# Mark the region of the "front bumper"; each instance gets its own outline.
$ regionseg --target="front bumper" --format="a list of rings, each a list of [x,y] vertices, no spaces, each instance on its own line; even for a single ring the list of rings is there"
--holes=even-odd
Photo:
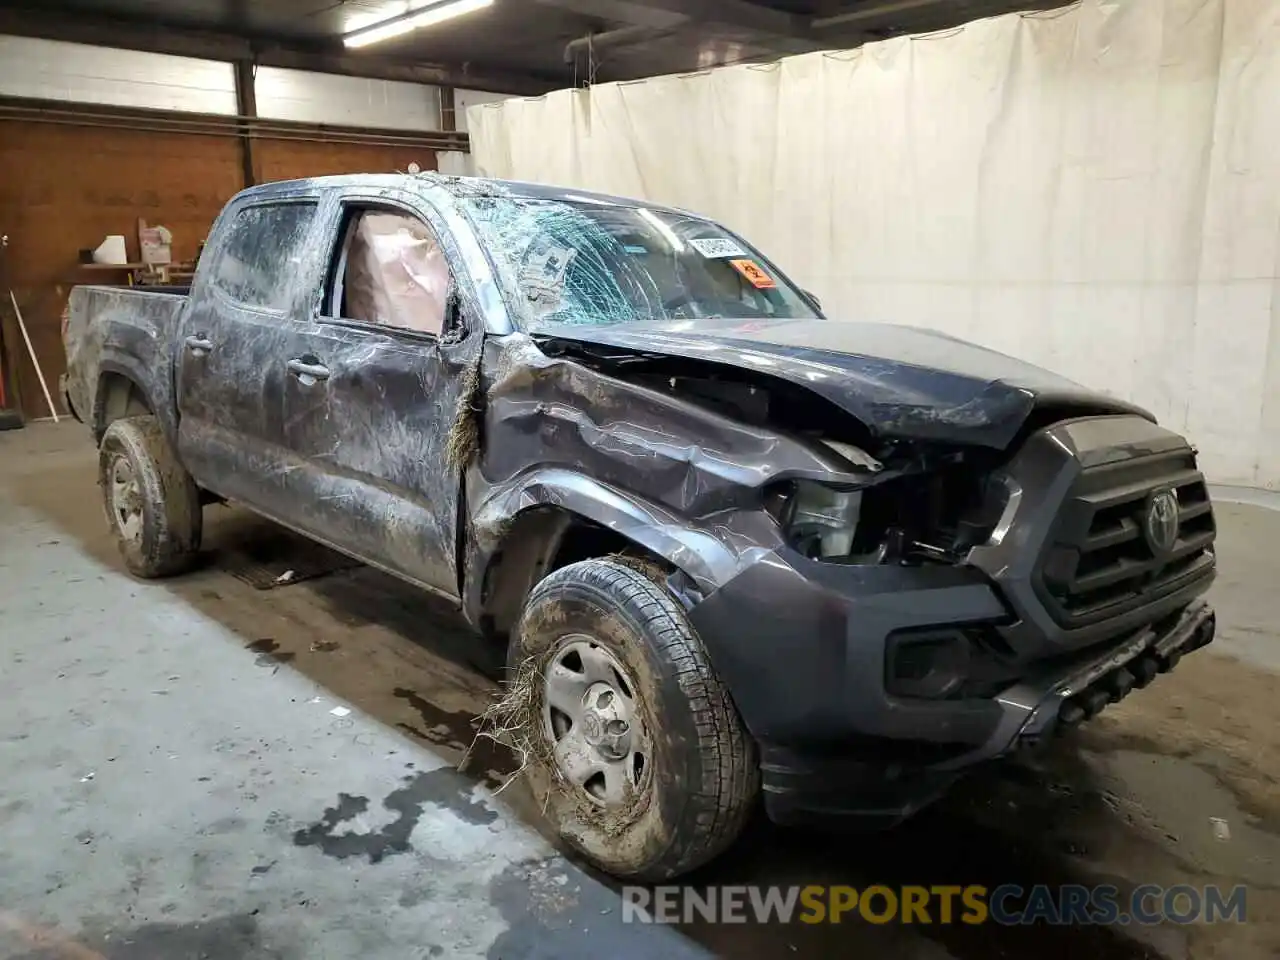
[[[955,770],[1027,746],[1034,747],[1059,730],[1069,728],[1097,715],[1107,705],[1120,701],[1135,689],[1146,687],[1157,675],[1174,669],[1184,655],[1212,643],[1216,630],[1216,615],[1207,601],[1196,600],[1175,617],[1143,629],[1113,648],[1070,667],[1064,674],[1060,669],[1048,669],[1007,689],[996,698],[1003,712],[999,727],[981,748],[941,766]]]
[[[1211,606],[1196,597],[1209,581],[1189,587],[1174,612],[1078,650],[1024,665],[1017,680],[995,695],[935,701],[891,696],[885,688],[887,638],[898,630],[949,625],[1008,623],[1008,610],[982,573],[968,567],[843,567],[776,555],[753,566],[691,610],[690,617],[760,749],[765,805],[772,820],[783,823],[833,816],[856,817],[872,826],[892,825],[939,797],[968,767],[1032,746],[1094,714],[1177,665],[1181,656],[1212,641],[1216,624]]]
[[[1003,489],[998,521],[987,540],[954,565],[847,564],[813,561],[776,545],[691,609],[690,617],[760,749],[767,806],[775,819],[839,810],[896,821],[935,797],[965,768],[1012,751],[1092,715],[1214,637],[1213,613],[1200,599],[1215,577],[1213,512],[1193,451],[1182,437],[1137,416],[1061,420],[1030,435],[994,476],[988,497]],[[932,668],[895,653],[951,643],[957,633],[968,646],[969,662],[951,671],[959,686],[911,683]],[[1146,517],[1150,497],[1159,491],[1173,498],[1178,521],[1172,542],[1156,541]]]

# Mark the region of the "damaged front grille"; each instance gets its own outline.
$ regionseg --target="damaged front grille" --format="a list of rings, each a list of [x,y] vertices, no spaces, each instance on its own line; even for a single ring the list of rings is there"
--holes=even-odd
[[[1169,593],[1212,571],[1215,524],[1204,478],[1197,468],[1193,451],[1182,449],[1084,468],[1067,497],[1040,565],[1037,589],[1055,620],[1068,627],[1081,626],[1114,616]]]

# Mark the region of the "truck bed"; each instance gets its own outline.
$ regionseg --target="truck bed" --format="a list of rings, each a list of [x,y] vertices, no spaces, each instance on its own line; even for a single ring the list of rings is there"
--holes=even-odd
[[[172,410],[172,346],[181,315],[188,301],[184,288],[77,286],[71,289],[63,338],[67,356],[67,374],[63,386],[73,414],[85,422],[92,422],[100,373],[115,372],[129,375],[145,389],[147,406],[158,412]]]

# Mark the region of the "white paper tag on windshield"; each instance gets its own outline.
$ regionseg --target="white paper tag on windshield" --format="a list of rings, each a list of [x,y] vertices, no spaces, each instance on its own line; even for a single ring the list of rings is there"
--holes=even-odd
[[[568,247],[548,241],[539,245],[537,249],[530,248],[526,253],[519,274],[519,281],[531,295],[548,296],[558,299],[564,284],[567,270],[577,251]]]
[[[728,258],[743,257],[748,254],[735,242],[726,238],[702,238],[688,241],[704,258]]]

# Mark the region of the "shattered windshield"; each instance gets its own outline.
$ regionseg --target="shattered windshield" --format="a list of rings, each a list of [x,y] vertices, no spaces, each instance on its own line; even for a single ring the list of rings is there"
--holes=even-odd
[[[577,196],[549,198],[500,195],[471,197],[466,204],[481,240],[491,253],[504,286],[514,298],[518,321],[527,328],[558,322],[590,325],[716,317],[735,318],[812,318],[818,316],[803,295],[789,284],[767,260],[714,222],[684,214]]]

